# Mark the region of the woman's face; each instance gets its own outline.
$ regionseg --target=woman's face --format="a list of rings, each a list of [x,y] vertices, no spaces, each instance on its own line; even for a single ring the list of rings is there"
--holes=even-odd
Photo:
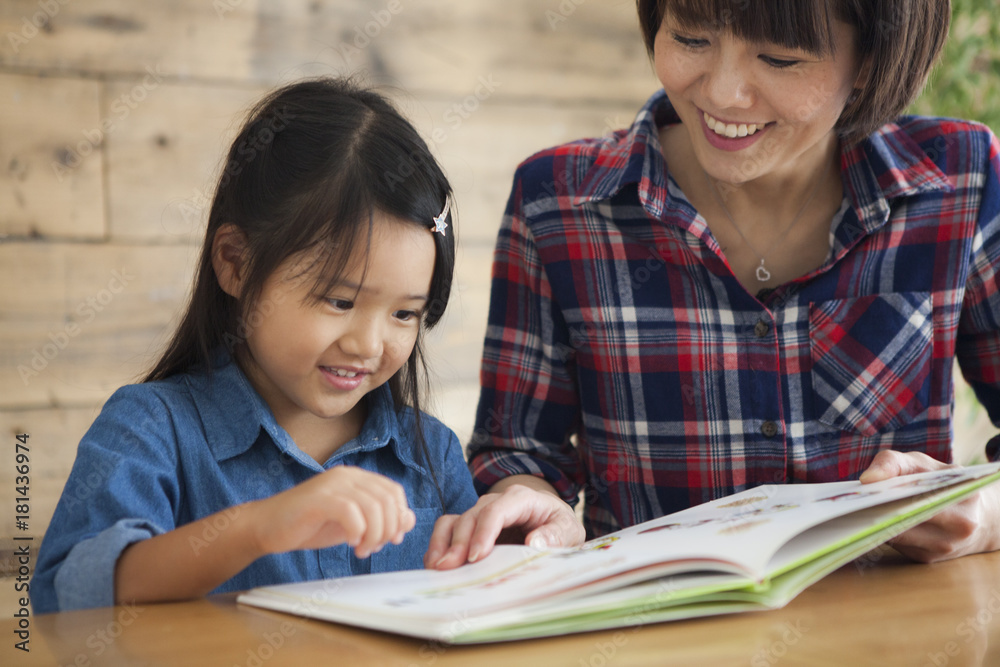
[[[816,166],[837,139],[833,129],[857,80],[858,66],[853,27],[839,21],[834,22],[834,53],[820,56],[802,50],[741,40],[726,30],[684,27],[667,12],[654,42],[655,71],[684,126],[701,167],[717,181],[738,184],[773,175],[780,177],[814,173]]]

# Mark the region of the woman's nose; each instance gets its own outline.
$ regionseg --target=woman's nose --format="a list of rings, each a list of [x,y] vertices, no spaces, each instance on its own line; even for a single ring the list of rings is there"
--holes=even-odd
[[[739,58],[732,55],[723,55],[716,59],[713,65],[705,74],[703,78],[703,94],[716,110],[721,110],[735,108],[749,108],[753,103],[753,87],[748,65]]]

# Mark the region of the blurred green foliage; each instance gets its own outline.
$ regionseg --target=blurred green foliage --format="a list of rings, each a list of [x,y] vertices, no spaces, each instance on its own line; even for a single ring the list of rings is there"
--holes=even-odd
[[[1000,21],[996,17],[998,7],[997,0],[952,0],[952,21],[950,34],[939,63],[932,73],[924,92],[911,108],[913,113],[977,120],[988,125],[996,134],[1000,134]]]

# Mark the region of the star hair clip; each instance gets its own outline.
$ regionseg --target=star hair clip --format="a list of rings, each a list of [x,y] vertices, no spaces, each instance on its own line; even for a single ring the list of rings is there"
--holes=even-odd
[[[434,226],[432,233],[439,233],[443,236],[445,236],[445,230],[447,229],[448,225],[446,221],[450,208],[450,201],[446,198],[445,204],[443,210],[439,215],[433,218]]]

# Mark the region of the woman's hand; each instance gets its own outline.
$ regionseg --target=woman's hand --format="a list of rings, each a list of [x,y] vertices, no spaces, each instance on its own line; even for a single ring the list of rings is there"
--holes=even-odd
[[[534,477],[518,476],[518,481],[513,477],[495,486],[496,491],[482,496],[473,508],[460,515],[445,515],[437,520],[424,561],[427,569],[450,569],[468,562],[474,562],[488,555],[497,542],[525,544],[538,548],[575,546],[584,542],[585,532],[573,509],[557,496],[550,485]]]
[[[927,521],[890,540],[889,544],[906,556],[920,562],[934,562],[987,551],[1000,549],[1000,489],[992,485],[951,506]],[[916,452],[903,453],[891,450],[884,450],[878,453],[867,470],[862,473],[860,482],[869,483],[897,476],[956,467],[936,460],[922,453]]]
[[[409,507],[403,487],[387,477],[355,467],[336,466],[286,491],[254,503],[253,511],[257,516],[256,539],[263,553],[274,553],[304,549],[318,549],[346,542],[353,547],[358,558],[364,558],[379,550],[388,543],[401,544],[406,533],[415,526],[415,515]]]

